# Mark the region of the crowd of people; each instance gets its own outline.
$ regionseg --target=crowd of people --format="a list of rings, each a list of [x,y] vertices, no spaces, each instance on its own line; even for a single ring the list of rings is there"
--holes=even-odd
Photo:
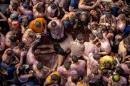
[[[0,86],[130,86],[130,33],[130,9],[129,0],[13,0],[9,0],[7,9],[1,9],[0,14]],[[7,1],[3,0],[1,1]]]

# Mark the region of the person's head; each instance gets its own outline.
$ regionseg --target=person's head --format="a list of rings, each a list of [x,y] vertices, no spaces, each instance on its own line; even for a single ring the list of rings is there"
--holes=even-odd
[[[43,64],[39,62],[37,65],[36,65],[38,70],[44,69],[43,68]]]
[[[78,57],[76,56],[72,56],[72,61],[75,63],[79,62],[78,61]]]
[[[86,12],[82,12],[80,15],[80,19],[82,22],[86,22],[88,17],[88,16]]]
[[[37,11],[39,12],[43,12],[44,11],[43,8],[43,4],[41,3],[39,3],[36,8]]]
[[[112,65],[110,62],[106,62],[105,61],[104,66],[106,69],[111,69]]]
[[[51,27],[56,27],[57,25],[56,21],[52,21],[51,23]]]
[[[120,79],[120,75],[118,74],[114,74],[112,75],[112,79],[114,82],[118,82]]]
[[[104,15],[105,13],[106,17],[111,18],[111,11],[109,7],[108,7],[105,12]]]
[[[23,5],[23,6],[25,9],[29,9],[30,7],[29,3],[28,2],[24,2]]]
[[[41,22],[37,21],[35,23],[35,27],[37,28],[41,28],[42,26]]]
[[[11,19],[14,20],[18,20],[18,14],[16,13],[12,13],[10,16]]]
[[[129,45],[130,41],[130,37],[128,35],[128,37],[124,39],[124,47],[128,50],[126,51],[130,51],[130,43]]]
[[[13,50],[9,50],[6,52],[7,56],[11,56],[13,52]]]
[[[95,78],[89,81],[89,86],[104,86],[103,83],[104,82],[100,79],[97,79]]]
[[[67,29],[70,27],[70,23],[69,19],[67,19],[63,21],[64,28]]]
[[[125,23],[126,22],[126,18],[125,14],[120,14],[119,16],[118,14],[117,20],[121,21]]]
[[[100,54],[94,54],[93,58],[96,60],[99,60],[101,56]]]
[[[34,38],[35,37],[35,33],[33,32],[29,32],[28,35],[30,38]]]
[[[76,38],[80,43],[84,43],[84,41],[85,39],[83,34],[78,34]]]
[[[49,31],[50,29],[51,36],[55,39],[60,39],[64,37],[64,28],[62,24],[58,18],[57,20],[53,20],[49,22],[48,27]]]
[[[125,74],[124,73],[124,70],[119,66],[117,67],[116,68],[116,73],[120,74],[121,75]]]
[[[56,15],[57,7],[57,6],[53,3],[49,5],[47,9],[47,12],[50,17],[54,17]]]
[[[19,48],[22,49],[24,48],[25,44],[22,42],[21,41],[18,45]]]
[[[16,36],[12,36],[9,38],[12,43],[13,43],[17,41]]]
[[[78,82],[80,78],[78,74],[71,76],[71,78],[72,82],[77,83]]]
[[[66,61],[65,63],[64,61],[64,66],[68,71],[70,69],[71,63],[70,61]]]
[[[51,77],[52,81],[54,81],[58,83],[60,80],[60,76],[59,76],[56,74],[52,74]]]

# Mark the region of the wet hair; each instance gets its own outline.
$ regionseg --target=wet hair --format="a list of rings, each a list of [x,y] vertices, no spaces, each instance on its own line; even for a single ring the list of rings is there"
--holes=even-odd
[[[100,59],[101,55],[99,54],[94,54],[93,58],[96,60]]]
[[[117,61],[115,60],[114,59],[112,63],[114,67],[115,66],[117,65]]]
[[[24,48],[25,44],[22,42],[21,41],[18,45],[18,46],[20,49]]]
[[[76,56],[72,56],[72,60],[74,63],[78,62],[78,57]]]
[[[57,25],[56,21],[52,21],[51,24],[52,27],[56,27]]]
[[[52,9],[57,9],[57,8],[56,4],[53,3],[51,4],[50,5]]]
[[[117,67],[116,68],[116,73],[120,74],[118,75],[123,75],[124,74],[124,70],[119,66]]]
[[[34,34],[34,32],[30,32],[28,35],[30,36],[28,37],[34,37],[35,32]]]
[[[57,74],[53,74],[52,76],[51,74],[51,79],[54,81],[59,81],[60,79],[60,78]]]
[[[111,69],[112,65],[110,62],[105,62],[104,65],[106,69]]]
[[[71,62],[70,61],[66,61],[65,63],[64,61],[64,67],[68,70],[70,68]]]
[[[36,8],[37,11],[40,12],[45,11],[41,8],[43,8],[43,5],[42,4],[38,4]]]
[[[41,70],[43,68],[43,64],[39,62],[37,65],[37,69]]]
[[[84,35],[82,34],[78,34],[76,38],[78,38],[76,39],[80,41],[84,40]]]
[[[39,28],[43,25],[38,21],[36,21],[35,24],[36,27]]]
[[[18,6],[18,3],[13,3],[12,6],[13,10],[17,10]]]
[[[78,74],[77,73],[76,75],[72,76],[71,80],[72,78],[72,82],[77,83],[78,82],[80,78]]]
[[[16,42],[17,41],[16,36],[12,36],[9,38],[11,41],[12,42]]]

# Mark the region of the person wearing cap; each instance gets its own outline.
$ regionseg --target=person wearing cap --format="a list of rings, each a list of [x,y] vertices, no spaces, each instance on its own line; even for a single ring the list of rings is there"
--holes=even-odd
[[[34,31],[36,33],[40,33],[44,32],[44,31],[46,27],[46,20],[43,18],[37,18],[33,20],[32,20],[29,25],[29,29],[33,29],[31,30]]]

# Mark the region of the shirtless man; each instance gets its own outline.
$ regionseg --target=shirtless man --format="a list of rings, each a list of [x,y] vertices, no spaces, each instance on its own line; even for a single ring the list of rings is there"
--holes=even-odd
[[[85,60],[81,60],[76,56],[72,56],[72,60],[71,69],[74,70],[75,70],[79,73],[83,75],[81,76],[84,76],[86,72],[86,67],[87,69]]]
[[[1,32],[0,35],[0,52],[4,50],[5,48],[5,38],[3,34]]]
[[[84,45],[84,39],[85,41],[84,36],[83,34],[79,34],[76,39],[76,40],[71,42],[71,47],[70,48],[71,52],[70,55],[73,56],[82,57],[83,55],[85,46]]]
[[[25,45],[29,47],[31,43],[35,40],[36,36],[36,35],[31,29],[27,29],[23,35],[22,38],[22,42],[26,44]]]
[[[57,72],[59,73],[62,78],[62,84],[64,85],[66,81],[69,76],[73,76],[73,75],[77,74],[77,71],[73,70],[70,68],[71,64],[71,62],[67,61],[69,62],[65,62],[64,65],[61,66],[57,68]]]
[[[47,17],[51,20],[56,19],[57,18],[62,19],[62,17],[63,17],[65,13],[59,6],[54,3],[51,3],[46,9],[46,15],[49,15]]]
[[[20,13],[24,14],[22,15],[32,16],[33,14],[32,10],[30,8],[29,1],[27,4],[26,2],[24,3],[19,7]]]
[[[105,37],[104,34],[98,34],[98,39],[100,44],[101,44],[100,48],[101,52],[100,50],[99,54],[104,55],[110,54],[111,50],[111,48],[108,38]]]
[[[42,79],[45,79],[50,72],[49,73],[50,69],[48,67],[44,66],[40,63],[36,64],[34,64],[33,67],[34,75],[38,81],[39,85],[40,84],[42,83]]]
[[[70,51],[69,50],[71,42],[72,40],[73,42],[73,39],[71,35],[67,34],[64,32],[64,28],[61,22],[60,21],[60,20],[55,19],[57,20],[52,20],[48,25],[48,34],[51,40],[52,41],[53,41],[55,52],[56,50],[56,54],[57,52],[59,56],[59,59],[62,59],[62,60],[60,60],[61,62],[59,65],[61,64],[63,60],[63,58],[62,56],[66,56],[68,52],[69,54]]]
[[[85,42],[84,44],[85,48],[84,53],[85,56],[89,56],[90,53],[95,54],[99,53],[98,52],[98,48],[94,43],[93,45],[93,40],[90,39],[89,42]],[[87,58],[86,57],[86,59],[87,59]]]

